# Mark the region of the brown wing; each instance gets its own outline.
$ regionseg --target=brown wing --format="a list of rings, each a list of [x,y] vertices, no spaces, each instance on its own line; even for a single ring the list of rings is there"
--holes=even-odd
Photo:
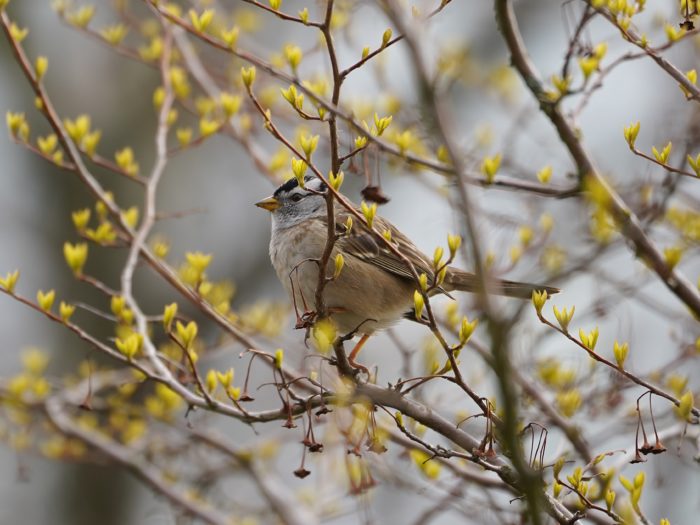
[[[350,232],[346,232],[345,223],[349,214],[341,212],[336,217],[336,227],[340,236],[336,243],[339,249],[395,275],[407,279],[414,279],[409,266],[380,241],[361,224],[356,219]],[[418,250],[412,242],[389,222],[383,218],[375,217],[375,229],[380,232],[387,230],[391,231],[392,242],[405,257],[411,262],[418,273],[426,273],[430,282],[433,278],[431,263],[423,253]]]

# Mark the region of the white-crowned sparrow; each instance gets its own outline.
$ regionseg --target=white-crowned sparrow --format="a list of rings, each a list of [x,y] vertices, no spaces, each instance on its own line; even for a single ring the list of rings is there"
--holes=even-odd
[[[333,275],[335,254],[341,253],[344,258],[344,266],[337,279],[330,281],[324,289],[323,296],[340,335],[354,331],[364,336],[351,355],[351,364],[363,368],[352,361],[368,336],[377,330],[388,327],[407,315],[413,316],[414,295],[417,285],[409,268],[362,224],[356,220],[348,232],[346,226],[348,211],[336,203],[336,231],[338,236],[328,263],[327,276]],[[316,261],[320,260],[327,240],[327,207],[324,195],[325,185],[317,177],[307,177],[303,189],[294,177],[277,188],[273,195],[255,204],[272,213],[272,231],[269,249],[271,261],[280,280],[289,294],[296,308],[305,311],[313,309],[318,279],[318,267]],[[378,232],[390,231],[392,241],[403,255],[410,260],[418,273],[426,273],[429,283],[433,283],[434,275],[433,262],[385,218],[374,217],[374,227]],[[503,280],[492,280],[489,290],[502,295],[526,299],[531,297],[533,290],[545,290],[550,294],[559,291],[553,287]],[[474,292],[478,286],[478,281],[474,274],[449,266],[446,271],[442,285],[435,291],[442,292],[461,291]]]

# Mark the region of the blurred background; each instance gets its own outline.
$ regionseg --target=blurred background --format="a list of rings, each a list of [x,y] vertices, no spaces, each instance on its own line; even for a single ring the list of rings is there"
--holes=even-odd
[[[275,186],[258,172],[243,149],[224,137],[215,137],[170,162],[157,200],[162,212],[194,211],[183,218],[162,222],[157,229],[171,240],[173,261],[192,249],[215,254],[209,273],[216,279],[231,279],[236,285],[235,309],[265,301],[287,302],[268,260],[269,216],[251,204],[270,193]],[[465,75],[449,100],[464,151],[504,153],[504,174],[531,176],[548,163],[553,167],[552,184],[562,188],[572,184],[572,163],[516,77],[506,70],[507,54],[493,19],[493,5],[484,1],[453,2],[431,22],[426,48],[468,49]],[[50,66],[44,83],[63,118],[88,113],[103,133],[100,149],[104,155],[130,145],[146,174],[153,162],[155,119],[151,95],[160,81],[155,70],[122,57],[60,21],[47,2],[14,2],[7,8],[12,18],[31,30],[24,43],[30,56],[47,55]],[[0,274],[20,268],[22,293],[33,298],[34,290],[55,288],[59,296],[100,305],[106,301],[89,287],[74,280],[62,257],[63,242],[77,240],[69,213],[95,203],[74,175],[57,169],[13,142],[6,133],[0,140]],[[137,481],[118,468],[64,464],[17,451],[6,443],[0,450],[0,524],[174,524],[174,511]],[[644,374],[668,359],[689,326],[686,310],[622,245],[589,271],[556,284],[564,288],[559,304],[574,305],[588,326],[600,325],[600,347],[609,349],[614,339],[630,341],[634,369]],[[581,135],[603,171],[621,188],[638,188],[646,182],[659,183],[664,175],[630,154],[622,135],[623,126],[642,120],[641,148],[683,140],[688,122],[699,117],[672,80],[648,59],[627,62],[609,75],[578,121]],[[541,199],[495,189],[473,189],[485,247],[494,253],[498,267],[509,267],[508,249],[518,237],[510,218],[535,225],[542,211],[555,217],[553,240],[573,261],[596,247],[580,228],[587,223],[587,209],[569,200]],[[381,166],[382,186],[392,200],[379,210],[429,254],[451,232],[461,231],[460,216],[445,203],[442,178],[433,174],[411,172],[396,163]],[[62,376],[87,357],[89,349],[71,335],[6,297],[0,295],[0,331],[4,358],[0,362],[0,375],[7,378],[21,369],[20,350],[37,346],[51,353],[51,375]],[[516,1],[521,27],[532,57],[545,76],[559,72],[579,2]],[[672,523],[692,523],[700,508],[698,465],[680,461],[673,449],[644,466],[655,481],[644,502],[648,516],[670,517]],[[349,100],[376,102],[389,95],[415,101],[412,67],[400,43],[380,59],[381,75],[372,67],[352,75],[343,89]],[[240,46],[266,58],[291,40],[305,48],[315,45],[315,36],[230,0],[219,3],[242,21],[254,12],[261,29],[241,35]],[[350,507],[332,523],[394,523],[410,521],[422,508],[409,491],[398,491],[389,483],[380,485],[358,508],[367,507],[370,518]],[[27,112],[33,136],[49,133],[46,125],[33,109],[33,94],[14,59],[6,39],[0,43],[0,109]],[[353,63],[362,47],[377,42],[389,22],[371,3],[359,2],[352,11],[351,38],[338,38],[341,65]],[[370,341],[361,360],[378,365],[381,379],[397,378],[397,351],[383,335]],[[147,270],[138,272],[137,288],[145,307],[158,311],[175,296]],[[88,268],[115,287],[124,257],[121,251],[93,249]],[[664,41],[662,20],[676,20],[675,1],[648,0],[645,18],[652,40]],[[585,317],[601,298],[611,295],[609,280],[638,282],[643,301],[621,295],[613,308]],[[140,188],[108,174],[99,177],[124,206],[141,205]],[[544,355],[569,353],[572,366],[585,370],[589,360],[556,337],[544,337],[538,351]],[[592,43],[609,42],[608,58],[629,51],[610,26],[598,22],[587,37]],[[548,279],[538,257],[522,260],[506,277],[539,281]],[[669,59],[684,71],[698,66],[698,45],[688,42],[668,52]],[[279,337],[293,363],[301,364],[301,334],[292,330],[292,316]],[[533,316],[522,328],[515,351],[526,356],[539,328]],[[478,390],[489,391],[484,363],[465,364],[465,372]],[[427,333],[405,322],[397,330],[408,345],[422,345]],[[99,0],[92,26],[99,27],[114,22],[110,1]],[[230,425],[230,436],[244,443],[258,439],[246,426]],[[103,337],[111,336],[108,326],[82,314],[81,323]],[[688,257],[680,265],[692,281],[698,277],[697,257]],[[350,176],[345,191],[357,202],[363,180]],[[325,68],[317,53],[304,62],[301,73]],[[630,439],[607,436],[606,448],[630,447]],[[221,368],[238,359],[238,350],[216,358]],[[682,181],[684,193],[698,199],[698,183]],[[285,0],[284,9],[295,14],[307,3]],[[685,372],[698,389],[698,360]],[[458,523],[460,518],[447,512],[438,523]],[[418,110],[408,102],[401,110],[418,118]],[[659,232],[661,245],[673,243],[669,232]],[[280,435],[278,428],[265,430],[265,438]],[[435,397],[454,395],[432,388]],[[146,13],[135,0],[134,12]],[[503,214],[508,220],[489,220]],[[271,154],[276,147],[265,141]],[[288,483],[301,483],[289,475]]]

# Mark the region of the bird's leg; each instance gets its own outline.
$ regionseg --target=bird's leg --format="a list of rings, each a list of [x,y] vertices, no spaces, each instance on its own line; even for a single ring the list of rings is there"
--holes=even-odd
[[[291,295],[296,318],[295,328],[298,329],[303,327],[302,321],[300,317],[296,299],[296,293],[294,283],[292,276],[292,272],[290,272],[289,278],[292,292]]]
[[[348,357],[348,362],[352,367],[360,370],[364,372],[369,376],[369,369],[363,365],[356,362],[355,359],[357,357],[363,346],[370,336],[365,333],[357,343],[351,352]]]
[[[319,263],[314,259],[304,259],[295,265],[289,273],[289,278],[292,290],[292,299],[295,311],[296,319],[295,329],[300,329],[304,328],[308,329],[313,323],[316,317],[316,312],[308,310],[308,307],[304,296],[303,289],[300,283],[299,273],[299,269],[301,265],[307,262],[312,262]],[[296,289],[298,290],[304,311],[300,316],[296,298],[295,283],[293,276],[296,276]]]

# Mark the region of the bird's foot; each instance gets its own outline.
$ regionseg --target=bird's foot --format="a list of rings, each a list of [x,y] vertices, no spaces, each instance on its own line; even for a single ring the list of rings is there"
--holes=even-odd
[[[295,329],[306,329],[310,328],[313,324],[317,316],[316,311],[305,311],[301,316],[297,316],[296,324],[295,325]]]

